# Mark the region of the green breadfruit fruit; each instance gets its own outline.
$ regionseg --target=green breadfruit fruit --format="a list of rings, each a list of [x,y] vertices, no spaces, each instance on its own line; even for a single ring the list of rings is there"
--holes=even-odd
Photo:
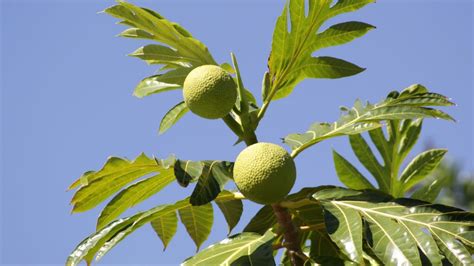
[[[238,156],[235,162],[233,173],[235,183],[242,194],[249,199],[260,204],[270,204],[280,201],[289,193],[293,186],[296,178],[296,167],[293,159],[284,148],[278,145],[270,143],[258,143],[250,146],[243,150]]]
[[[213,65],[203,65],[192,70],[185,79],[183,87],[183,97],[189,109],[194,113],[204,118],[211,119],[215,119],[222,118],[228,114],[232,109],[237,99],[237,87],[232,76],[221,67]]]

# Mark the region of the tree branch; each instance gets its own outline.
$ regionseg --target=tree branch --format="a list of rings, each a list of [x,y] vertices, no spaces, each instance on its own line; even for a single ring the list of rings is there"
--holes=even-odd
[[[300,266],[304,265],[304,260],[297,254],[303,254],[299,242],[299,235],[296,226],[293,224],[291,216],[287,209],[276,203],[277,204],[271,204],[278,222],[282,228],[284,232],[284,236],[285,242],[284,246],[288,249],[291,263],[295,266]]]

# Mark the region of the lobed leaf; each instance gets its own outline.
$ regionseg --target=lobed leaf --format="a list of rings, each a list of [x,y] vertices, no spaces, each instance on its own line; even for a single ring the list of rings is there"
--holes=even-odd
[[[390,97],[374,105],[368,103],[364,105],[361,101],[357,100],[351,109],[345,108],[342,116],[334,123],[314,123],[306,133],[296,134],[291,134],[284,138],[284,143],[290,146],[292,150],[292,155],[296,156],[305,149],[326,139],[344,135],[355,135],[363,132],[372,130],[380,127],[382,121],[387,120],[420,119],[418,118],[439,118],[449,120],[454,120],[448,115],[440,110],[428,108],[433,105],[433,101],[429,100],[421,100],[415,105],[410,101],[415,98],[420,99],[421,96],[432,93],[426,92],[421,93],[415,90],[405,90],[401,93],[396,93],[395,97]],[[453,103],[449,102],[442,106],[448,106]],[[413,85],[417,87],[422,85]]]
[[[72,212],[82,212],[93,208],[118,191],[125,185],[149,174],[156,174],[164,169],[152,158],[147,157],[145,154],[142,154],[132,161],[126,159],[115,157],[109,158],[101,170],[94,172],[89,172],[78,180],[84,185],[78,188],[71,201],[73,208]],[[73,187],[77,187],[78,182],[73,183]]]
[[[451,207],[423,202],[410,199],[398,199],[394,200],[372,191],[357,191],[339,188],[328,188],[314,193],[314,198],[321,204],[329,235],[334,242],[344,244],[339,246],[347,255],[355,252],[353,246],[359,246],[359,238],[349,237],[362,234],[363,240],[367,245],[362,245],[363,252],[372,253],[384,264],[417,265],[422,265],[422,261],[428,261],[433,265],[440,265],[444,255],[453,265],[468,265],[474,262],[468,250],[474,246],[474,242],[472,238],[474,226],[474,214]],[[358,219],[362,219],[362,223],[367,226],[347,225],[348,221],[355,223]],[[347,230],[351,233],[337,233]],[[353,218],[355,214],[359,218]]]
[[[329,57],[312,57],[313,53],[322,48],[344,44],[364,35],[373,27],[367,24],[359,22],[347,22],[331,26],[326,31],[318,33],[319,29],[328,19],[341,13],[353,11],[372,1],[362,1],[356,4],[348,4],[346,0],[341,0],[331,7],[332,0],[317,1],[313,0],[306,1],[294,0],[289,0],[281,15],[277,20],[273,35],[272,50],[268,63],[270,83],[264,91],[264,99],[267,103],[273,99],[280,99],[289,95],[295,86],[302,80],[306,78],[339,78],[354,75],[365,70],[355,65],[342,60]]]
[[[223,240],[221,242],[211,245],[194,256],[185,260],[182,264],[183,266],[190,265],[275,265],[273,256],[272,243],[275,236],[269,229],[265,234],[261,235],[254,233],[245,232]]]
[[[104,12],[121,20],[120,24],[131,27],[118,35],[123,37],[145,39],[152,40],[161,44],[151,44],[141,47],[129,55],[139,58],[150,64],[159,64],[164,66],[160,70],[168,70],[166,73],[150,77],[145,79],[135,88],[134,95],[139,98],[162,92],[181,88],[187,74],[194,68],[201,65],[210,64],[216,65],[217,64],[205,45],[191,35],[188,31],[178,24],[168,20],[154,11],[145,8],[139,7],[124,1],[118,1],[118,4],[104,10]]]
[[[106,226],[92,234],[81,242],[68,257],[66,265],[71,266],[76,266],[83,260],[90,264],[94,257],[98,260],[125,238],[143,225],[162,218],[172,216],[170,214],[182,211],[181,218],[186,227],[192,232],[195,228],[199,228],[203,230],[198,234],[193,234],[197,243],[203,240],[212,224],[212,212],[208,212],[213,208],[208,206],[191,206],[189,202],[189,197],[173,204],[161,205],[144,212],[140,212],[132,216],[117,220],[110,223]],[[215,199],[222,202],[238,199],[241,195],[233,193],[223,193]],[[167,227],[162,231],[166,231],[167,235],[162,238],[163,242],[169,242],[173,235],[174,224],[168,223],[164,223],[164,225],[171,224],[171,227]],[[188,214],[195,214],[194,218]],[[196,226],[192,225],[194,220]]]

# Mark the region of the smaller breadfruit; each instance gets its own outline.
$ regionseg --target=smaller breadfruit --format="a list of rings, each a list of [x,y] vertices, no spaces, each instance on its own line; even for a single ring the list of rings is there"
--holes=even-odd
[[[296,167],[293,159],[284,148],[278,145],[270,143],[257,143],[245,148],[238,156],[235,162],[233,173],[235,183],[242,194],[249,199],[260,204],[270,204],[280,201],[289,193],[293,186],[296,178]]]
[[[203,65],[192,70],[185,79],[183,87],[183,96],[187,106],[194,113],[204,118],[211,119],[215,119],[222,118],[228,114],[232,109],[237,99],[237,87],[231,75],[221,67],[213,65]]]

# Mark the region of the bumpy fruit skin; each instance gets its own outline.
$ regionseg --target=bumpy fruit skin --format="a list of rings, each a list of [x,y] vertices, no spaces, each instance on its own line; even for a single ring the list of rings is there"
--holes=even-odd
[[[285,149],[278,145],[270,143],[258,143],[250,146],[243,150],[238,156],[235,162],[233,172],[235,183],[242,194],[252,201],[262,204],[271,204],[282,200],[290,191],[294,184],[296,177],[296,168],[293,158],[289,155]]]
[[[183,97],[189,109],[194,113],[204,118],[211,119],[215,119],[222,118],[230,112],[236,102],[237,96],[237,87],[231,75],[219,66],[211,65],[203,65],[192,70],[185,79],[183,87]]]

